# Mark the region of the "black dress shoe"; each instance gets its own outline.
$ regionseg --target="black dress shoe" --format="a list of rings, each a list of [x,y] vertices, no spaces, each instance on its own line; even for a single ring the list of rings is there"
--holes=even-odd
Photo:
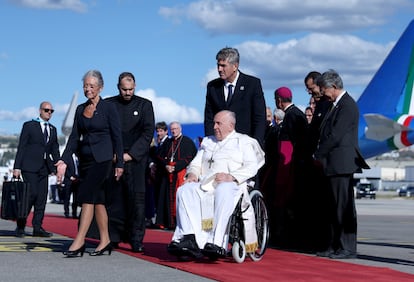
[[[178,242],[174,241],[170,243],[167,247],[167,251],[171,254],[178,256],[183,257],[187,256],[195,258],[200,258],[204,257],[196,242],[194,234],[189,234],[191,235],[185,235],[183,239],[182,239]]]
[[[226,250],[223,248],[216,245],[212,243],[206,243],[202,252],[204,255],[210,258],[216,259],[217,258],[222,258],[226,257]]]
[[[137,253],[143,253],[144,251],[144,246],[141,244],[132,244],[131,247],[132,252]]]
[[[167,250],[170,254],[175,255],[179,255],[181,252],[181,250],[179,246],[179,242],[176,241],[172,241],[171,243],[167,245]]]
[[[25,233],[24,229],[20,228],[16,228],[15,232],[15,236],[21,238],[25,237]]]
[[[39,229],[34,229],[33,232],[33,236],[36,237],[52,237],[53,235],[54,234],[46,231],[42,228]]]
[[[356,253],[345,250],[339,250],[329,256],[329,258],[334,259],[353,259],[357,258],[357,257]]]
[[[318,252],[317,251],[316,256],[323,257],[331,257],[329,256],[333,254],[336,252],[332,249],[330,248],[324,251]]]

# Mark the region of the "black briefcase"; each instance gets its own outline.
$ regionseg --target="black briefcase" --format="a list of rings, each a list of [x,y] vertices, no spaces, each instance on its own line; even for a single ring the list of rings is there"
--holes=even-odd
[[[15,220],[19,218],[23,218],[27,217],[28,212],[29,200],[30,194],[29,183],[23,181],[19,179],[14,179],[10,181],[3,182],[2,194],[0,215],[2,219]]]

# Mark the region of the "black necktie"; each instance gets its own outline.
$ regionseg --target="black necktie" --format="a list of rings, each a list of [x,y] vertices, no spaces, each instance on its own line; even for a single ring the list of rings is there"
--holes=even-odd
[[[44,123],[44,133],[43,131],[45,143],[47,143],[48,139],[48,132],[47,128],[48,124],[46,123]]]
[[[227,100],[227,104],[228,106],[230,102],[233,94],[232,87],[233,89],[233,85],[231,84],[229,84],[228,87],[228,93]]]

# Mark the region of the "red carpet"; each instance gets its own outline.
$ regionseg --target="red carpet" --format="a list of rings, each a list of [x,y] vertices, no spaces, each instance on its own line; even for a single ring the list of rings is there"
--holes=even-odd
[[[320,258],[296,253],[281,251],[273,249],[268,249],[263,259],[259,262],[254,262],[247,258],[245,262],[241,264],[234,262],[231,258],[214,262],[209,260],[183,262],[168,254],[166,250],[166,246],[171,239],[173,233],[157,230],[147,230],[144,242],[146,251],[145,254],[136,254],[129,251],[129,245],[125,244],[120,244],[119,252],[155,263],[182,270],[215,280],[224,281],[241,281],[245,279],[260,281],[316,281],[320,282],[327,281],[375,281],[386,282],[393,281],[397,282],[402,281],[414,281],[414,275],[401,272],[386,268],[366,266]],[[77,226],[77,220],[66,219],[61,216],[50,215],[46,215],[43,224],[44,228],[49,231],[71,237],[76,236]]]

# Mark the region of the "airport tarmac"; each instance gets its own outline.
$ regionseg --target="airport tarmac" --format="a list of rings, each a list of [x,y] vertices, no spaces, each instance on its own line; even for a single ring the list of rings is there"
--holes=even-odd
[[[72,281],[213,281],[206,278],[182,271],[150,262],[115,251],[110,256],[94,257],[86,255],[81,259],[66,259],[60,252],[63,246],[68,247],[72,239],[55,233],[52,238],[44,238],[33,237],[29,235],[24,238],[18,238],[14,237],[15,222],[0,219],[0,281]],[[358,258],[344,261],[345,262],[374,266],[385,267],[404,272],[414,274],[414,211],[414,200],[395,199],[379,199],[375,200],[365,199],[356,200],[359,224],[358,239]],[[46,213],[50,214],[63,215],[63,205],[47,203]],[[31,234],[31,228],[26,228],[27,233]],[[92,251],[93,245],[87,246]]]

